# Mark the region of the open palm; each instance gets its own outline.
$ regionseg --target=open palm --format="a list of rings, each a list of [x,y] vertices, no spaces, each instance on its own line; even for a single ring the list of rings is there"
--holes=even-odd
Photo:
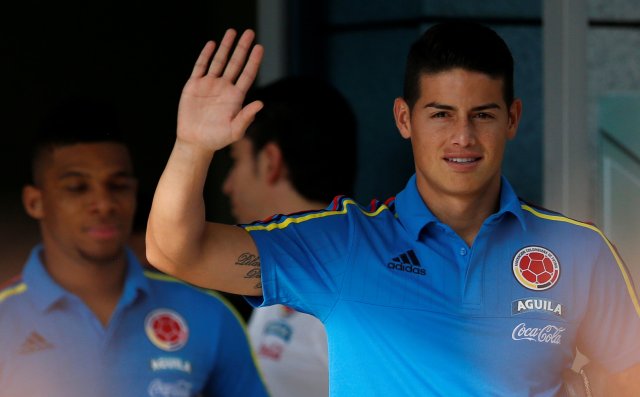
[[[230,57],[229,56],[237,33],[230,29],[225,34],[212,59],[216,45],[212,40],[206,44],[196,62],[193,71],[182,92],[178,114],[177,138],[210,151],[216,151],[238,140],[243,136],[246,129],[262,106],[261,102],[253,102],[243,107],[243,101],[257,74],[263,53],[262,47],[258,45],[252,46],[255,33],[250,30],[244,31]]]

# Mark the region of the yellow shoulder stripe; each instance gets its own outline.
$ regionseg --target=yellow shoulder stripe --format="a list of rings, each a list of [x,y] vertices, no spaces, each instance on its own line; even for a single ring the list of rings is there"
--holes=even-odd
[[[214,297],[222,302],[234,315],[239,322],[245,327],[246,323],[235,307],[223,296],[217,292],[213,290],[202,288],[195,286],[173,277],[165,274],[147,270],[143,270],[144,274],[148,278],[160,281],[177,283],[189,286],[200,292],[207,294]]]
[[[168,282],[175,282],[179,283],[186,284],[180,280],[168,275],[161,273],[149,270],[143,270],[144,275],[149,278],[156,280]]]
[[[635,309],[638,316],[640,316],[640,305],[630,276],[627,271],[627,270],[617,252],[605,235],[596,227],[590,224],[574,220],[563,216],[546,214],[538,211],[527,205],[522,205],[522,209],[529,212],[537,217],[553,221],[563,222],[587,228],[599,234],[607,245],[615,259],[626,285],[629,294]]]
[[[0,292],[0,303],[7,299],[8,297],[24,293],[27,289],[27,285],[23,282],[20,283],[14,286],[1,291]]]
[[[264,225],[252,225],[243,228],[247,231],[257,231],[255,230],[270,231],[276,229],[284,229],[293,223],[298,224],[313,219],[322,218],[330,216],[345,214],[348,212],[348,205],[354,205],[365,215],[372,217],[376,216],[384,210],[389,208],[385,205],[381,205],[375,212],[368,212],[361,208],[356,202],[351,199],[347,199],[342,202],[342,209],[340,210],[328,211],[330,210],[315,213],[311,213],[300,217],[289,217],[279,223],[275,222]]]

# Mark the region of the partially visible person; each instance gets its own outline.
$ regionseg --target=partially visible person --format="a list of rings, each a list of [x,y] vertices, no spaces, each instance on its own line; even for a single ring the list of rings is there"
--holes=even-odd
[[[145,239],[146,229],[146,224],[150,207],[150,200],[138,187],[136,211],[132,224],[131,232],[126,244],[133,252],[140,263],[144,267],[149,267],[150,265],[146,257]]]
[[[178,109],[177,139],[156,190],[147,228],[147,255],[154,266],[199,285],[245,295],[257,306],[283,304],[319,317],[327,330],[329,349],[330,394],[336,396],[372,395],[393,396],[566,396],[569,391],[596,397],[640,396],[640,303],[627,268],[606,236],[594,226],[523,202],[500,171],[507,142],[516,136],[523,103],[513,95],[513,56],[503,39],[492,29],[466,20],[433,25],[412,44],[407,60],[403,97],[394,99],[393,112],[398,131],[413,147],[415,173],[397,197],[365,207],[346,197],[337,198],[326,210],[284,215],[238,227],[205,221],[202,191],[210,163],[217,150],[239,141],[263,104],[259,101],[243,102],[259,68],[264,48],[253,44],[254,33],[246,30],[234,48],[235,30],[227,31],[216,52],[213,42],[206,43],[184,88]],[[579,374],[570,371],[578,349],[592,361]],[[579,382],[565,383],[563,374],[569,370]]]
[[[78,98],[64,102],[45,120],[34,145],[32,159],[32,181],[23,188],[23,207],[39,224],[42,242],[34,247],[21,275],[0,291],[0,396],[59,397],[88,396],[263,396],[267,394],[254,363],[243,325],[223,300],[211,293],[191,287],[159,272],[143,269],[133,252],[126,247],[136,208],[137,185],[128,148],[119,128],[116,110],[101,101]]]
[[[337,191],[345,195],[352,195],[356,171],[356,120],[350,105],[338,90],[325,81],[310,77],[287,77],[251,92],[247,101],[260,100],[264,105],[247,131],[245,137],[231,146],[232,167],[223,185],[223,192],[230,197],[233,214],[238,222],[246,223],[273,215],[323,209],[327,207]],[[265,382],[274,397],[327,397],[328,391],[327,336],[323,325],[317,318],[283,305],[275,305],[255,309],[251,316],[248,328],[252,344],[258,356]]]

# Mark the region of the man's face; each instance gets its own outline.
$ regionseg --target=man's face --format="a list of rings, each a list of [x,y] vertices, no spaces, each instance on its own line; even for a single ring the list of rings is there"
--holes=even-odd
[[[137,182],[133,176],[130,156],[126,146],[115,143],[88,143],[63,146],[55,149],[44,157],[36,176],[38,186],[29,186],[25,188],[23,198],[28,213],[40,221],[41,230],[47,251],[53,249],[67,257],[97,263],[107,263],[122,255],[124,246],[130,234],[136,205]]]
[[[263,193],[266,186],[266,182],[264,176],[261,172],[259,161],[254,155],[252,142],[248,138],[244,138],[231,145],[231,156],[233,164],[223,184],[223,193],[229,197],[231,204],[232,214],[238,223],[247,223],[264,218],[272,214],[265,212],[263,208],[265,198]]]
[[[446,196],[477,197],[491,188],[498,189],[500,182],[500,170],[506,143],[515,136],[521,110],[521,103],[517,98],[509,108],[503,99],[503,79],[494,79],[485,74],[457,68],[438,73],[421,75],[421,94],[410,112],[402,99],[397,100],[394,109],[397,124],[403,137],[411,139],[419,189],[423,196],[441,197]]]

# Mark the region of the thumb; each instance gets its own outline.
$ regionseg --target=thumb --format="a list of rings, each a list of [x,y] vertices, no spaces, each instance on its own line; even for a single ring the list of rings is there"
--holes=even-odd
[[[238,138],[244,135],[244,133],[248,127],[253,121],[257,113],[263,108],[264,104],[260,101],[255,101],[248,104],[244,107],[241,110],[232,121],[231,125],[232,129],[232,133],[234,137]]]

